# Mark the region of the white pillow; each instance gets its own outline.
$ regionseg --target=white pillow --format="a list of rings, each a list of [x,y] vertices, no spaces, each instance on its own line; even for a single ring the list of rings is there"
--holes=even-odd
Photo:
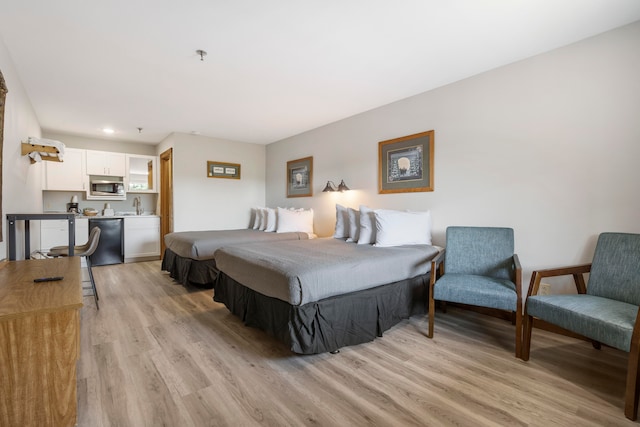
[[[258,230],[260,226],[260,217],[262,210],[262,208],[261,207],[257,207],[256,209],[255,207],[254,219],[252,227],[254,230]]]
[[[261,231],[264,231],[266,227],[266,217],[267,213],[266,208],[261,208],[259,211],[259,228],[257,228]]]
[[[423,244],[431,245],[431,216],[430,211],[420,212],[385,210],[380,209],[374,211],[376,222],[376,237],[375,246],[385,247],[392,246]]]
[[[247,228],[249,229],[253,229],[256,219],[256,208],[251,208],[250,213],[250,217],[249,224]]]
[[[277,227],[277,219],[276,210],[272,208],[265,208],[265,227],[264,231],[267,232],[275,232]]]
[[[349,225],[349,234],[347,242],[357,242],[359,238],[360,220],[360,212],[357,210],[348,207]]]
[[[305,210],[294,210],[294,211],[278,207],[277,210],[277,233],[290,232],[300,232],[313,233],[313,209]]]
[[[359,235],[358,244],[372,244],[376,242],[376,222],[375,217],[374,210],[367,207],[368,206],[361,205],[359,209],[360,211],[360,230]]]
[[[347,208],[336,203],[336,220],[335,231],[333,237],[341,239],[349,237],[349,217]]]

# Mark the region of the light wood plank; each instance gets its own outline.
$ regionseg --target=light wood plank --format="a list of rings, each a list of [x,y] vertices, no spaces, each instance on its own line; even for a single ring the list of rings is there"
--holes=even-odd
[[[595,351],[588,342],[534,329],[530,362],[513,358],[513,325],[509,322],[454,307],[438,313],[434,339],[426,339],[427,323],[425,317],[415,317],[400,323],[375,341],[342,349],[339,354],[296,355],[258,329],[246,327],[222,305],[212,301],[213,291],[182,287],[160,270],[160,261],[93,268],[101,299],[99,312],[94,309],[91,297],[86,297],[82,315],[81,357],[78,381],[79,426],[139,426],[162,425],[207,426],[324,426],[397,425],[462,426],[634,425],[623,414],[627,354],[610,348]]]

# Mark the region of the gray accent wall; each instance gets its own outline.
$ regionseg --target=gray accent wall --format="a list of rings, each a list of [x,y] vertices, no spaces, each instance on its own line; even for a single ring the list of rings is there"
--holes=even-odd
[[[434,244],[444,245],[445,228],[450,225],[503,226],[514,228],[516,248],[527,274],[533,269],[589,261],[592,257],[597,235],[603,231],[640,232],[640,51],[640,21],[624,27],[324,126],[267,146],[266,202],[269,207],[289,205],[315,209],[315,231],[322,236],[332,235],[335,222],[335,202],[357,208],[361,203],[376,208],[432,210]],[[378,194],[378,141],[435,129],[435,192]],[[285,193],[285,169],[287,161],[308,156],[314,157],[313,197],[287,199]],[[321,193],[327,179],[338,183],[342,178],[353,191],[346,193]]]

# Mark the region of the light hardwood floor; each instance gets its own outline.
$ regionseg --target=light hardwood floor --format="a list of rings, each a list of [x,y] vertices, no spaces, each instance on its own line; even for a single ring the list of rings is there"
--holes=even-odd
[[[81,317],[81,357],[78,368],[79,427],[118,426],[422,426],[552,426],[601,426],[636,425],[623,417],[623,403],[627,354],[613,349],[594,350],[588,343],[535,329],[529,363],[513,357],[513,326],[508,322],[456,308],[437,313],[434,340],[426,338],[427,323],[424,315],[404,321],[373,342],[341,349],[340,354],[296,355],[258,329],[246,327],[222,305],[212,301],[212,290],[187,289],[173,282],[160,268],[159,261],[93,268],[100,297],[100,310],[96,312],[92,297],[85,297]]]

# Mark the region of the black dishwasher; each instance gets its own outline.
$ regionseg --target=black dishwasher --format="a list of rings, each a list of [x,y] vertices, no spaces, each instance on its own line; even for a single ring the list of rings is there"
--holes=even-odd
[[[89,230],[93,229],[93,227],[97,227],[101,229],[98,247],[91,258],[93,266],[97,266],[123,263],[124,259],[124,230],[122,218],[97,218],[95,219],[89,219]]]

